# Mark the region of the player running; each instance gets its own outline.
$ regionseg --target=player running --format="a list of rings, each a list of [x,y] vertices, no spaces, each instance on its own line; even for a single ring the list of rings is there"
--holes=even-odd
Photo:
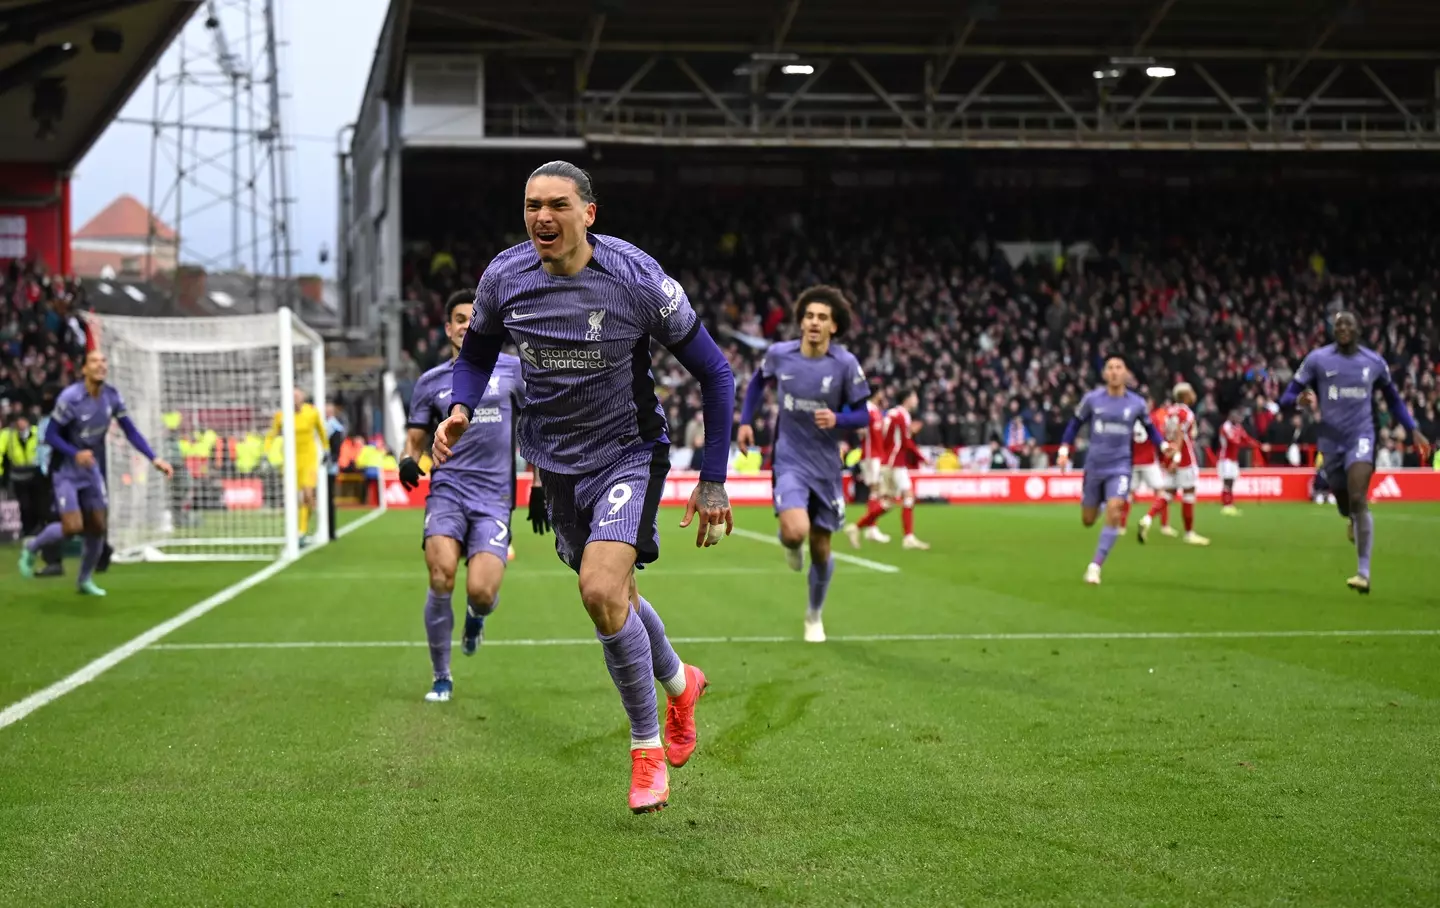
[[[92,577],[104,549],[108,512],[105,472],[105,440],[112,420],[117,422],[133,448],[148,459],[167,478],[174,476],[171,464],[157,457],[131,419],[118,389],[106,383],[109,365],[104,353],[94,348],[87,353],[82,366],[82,380],[65,388],[58,396],[46,430],[45,443],[51,447],[51,474],[59,522],[49,524],[23,548],[19,561],[19,573],[26,578],[34,577],[34,560],[39,550],[68,538],[83,534],[81,562],[77,579],[77,590],[84,595],[105,596],[107,592],[96,585]]]
[[[1127,367],[1123,358],[1117,355],[1107,358],[1103,373],[1104,385],[1085,394],[1063,433],[1057,461],[1062,468],[1068,464],[1070,448],[1083,424],[1089,424],[1089,447],[1084,466],[1082,506],[1082,522],[1085,527],[1093,527],[1103,502],[1105,509],[1105,521],[1094,556],[1084,575],[1087,584],[1101,583],[1101,568],[1120,533],[1120,524],[1131,475],[1131,438],[1136,423],[1142,425],[1162,460],[1172,455],[1170,449],[1148,416],[1144,398],[1126,388]]]
[[[887,501],[900,500],[902,507],[903,549],[928,550],[930,545],[917,539],[914,533],[914,512],[915,500],[910,470],[930,461],[914,442],[914,434],[919,428],[911,417],[919,402],[918,392],[910,390],[902,394],[899,404],[886,412],[882,426],[884,440],[881,449],[880,486],[882,495]],[[859,548],[860,530],[875,530],[875,522],[883,512],[870,511],[857,524],[846,529],[852,545]],[[888,537],[883,537],[880,541],[889,542]]]
[[[473,655],[483,639],[485,619],[498,607],[498,593],[511,552],[509,524],[514,502],[513,417],[523,393],[518,358],[501,353],[468,430],[453,447],[453,455],[443,469],[435,468],[428,492],[422,545],[430,580],[424,615],[433,673],[433,687],[424,697],[429,702],[447,702],[454,692],[450,664],[454,616],[452,601],[457,570],[462,556],[467,566],[465,581],[467,607],[461,643],[462,654]],[[415,384],[408,417],[405,447],[398,474],[403,487],[414,490],[423,474],[417,462],[432,431],[447,414],[452,391],[452,371],[472,315],[474,294],[460,290],[447,300],[445,330],[453,351],[450,359],[424,373]]]
[[[1306,356],[1278,403],[1282,410],[1293,409],[1299,401],[1311,405],[1318,396],[1320,420],[1317,448],[1323,458],[1327,484],[1334,495],[1339,513],[1350,520],[1349,530],[1357,552],[1357,573],[1346,581],[1348,586],[1362,594],[1369,594],[1374,524],[1368,501],[1369,486],[1374,470],[1376,427],[1373,392],[1380,390],[1396,420],[1408,430],[1423,463],[1428,461],[1430,445],[1415,423],[1393,383],[1387,363],[1376,352],[1359,344],[1358,321],[1353,313],[1344,310],[1334,317],[1334,343],[1313,350]]]
[[[650,256],[625,241],[589,232],[597,211],[589,174],[565,161],[544,164],[532,174],[525,188],[524,213],[529,242],[502,252],[487,267],[476,290],[473,316],[454,367],[451,413],[436,431],[434,450],[438,464],[452,457],[492,376],[507,331],[519,349],[526,396],[517,426],[521,454],[537,468],[558,554],[579,576],[580,597],[592,620],[631,727],[630,809],[637,813],[660,810],[667,805],[670,789],[666,758],[675,768],[686,764],[696,746],[695,707],[708,682],[699,668],[683,664],[669,643],[660,616],[638,592],[634,570],[659,558],[657,511],[669,465],[666,419],[655,393],[649,358],[651,338],[666,346],[701,385],[706,433],[703,469],[680,525],[688,528],[698,515],[696,547],[716,545],[734,526],[725,487],[729,434],[717,429],[731,424],[734,401],[733,375],[727,361],[694,312],[684,291]],[[664,750],[662,755],[654,681],[659,680],[667,694]]]
[[[309,523],[317,504],[316,490],[318,481],[319,453],[325,443],[324,422],[317,408],[307,400],[307,394],[298,386],[294,390],[294,412],[296,483],[299,494],[298,507],[298,532],[302,548],[313,541],[313,528]],[[272,441],[283,432],[283,412],[277,411],[274,416],[271,430],[266,435],[264,441],[267,451]]]
[[[779,535],[789,567],[798,572],[804,564],[802,546],[808,539],[811,561],[808,582],[809,594],[803,632],[805,642],[826,642],[822,612],[833,570],[831,535],[845,523],[844,469],[833,430],[864,428],[868,416],[863,405],[870,389],[859,360],[832,339],[844,335],[854,321],[851,305],[844,293],[835,287],[820,285],[802,291],[794,305],[802,339],[777,343],[768,348],[746,391],[736,441],[742,451],[754,445],[753,423],[768,381],[776,381],[780,407],[775,429],[772,462],[774,508],[779,521]]]
[[[1234,503],[1234,485],[1240,474],[1240,469],[1238,460],[1240,452],[1249,447],[1258,453],[1263,450],[1262,445],[1244,429],[1239,411],[1232,409],[1219,431],[1218,472],[1223,484],[1222,499],[1222,514],[1226,516],[1237,516],[1241,513]]]
[[[859,522],[846,525],[845,530],[853,548],[859,548],[862,530],[866,539],[882,544],[890,542],[890,537],[882,532],[875,523],[894,504],[887,497],[882,474],[884,461],[886,402],[884,392],[877,390],[866,402],[867,423],[864,432],[862,452],[862,474],[869,493],[866,513]]]
[[[1194,531],[1196,492],[1198,481],[1198,463],[1194,443],[1199,428],[1192,407],[1198,398],[1192,386],[1183,382],[1176,385],[1172,391],[1173,403],[1163,408],[1161,417],[1152,419],[1160,428],[1172,451],[1171,458],[1167,460],[1170,497],[1180,497],[1185,531],[1183,541],[1190,545],[1209,546],[1210,540]],[[1146,542],[1153,515],[1159,507],[1158,502],[1141,521],[1137,537],[1142,544]]]

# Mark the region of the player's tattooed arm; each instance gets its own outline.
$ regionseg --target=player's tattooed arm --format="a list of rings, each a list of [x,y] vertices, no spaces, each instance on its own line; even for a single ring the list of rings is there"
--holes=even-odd
[[[699,492],[698,503],[702,509],[716,511],[728,509],[730,505],[727,492],[724,483],[703,481],[698,484]]]
[[[699,516],[696,540],[696,547],[707,547],[716,545],[733,531],[733,516],[724,482],[701,480],[695,487],[690,496],[680,526],[684,528],[689,527],[694,517]]]

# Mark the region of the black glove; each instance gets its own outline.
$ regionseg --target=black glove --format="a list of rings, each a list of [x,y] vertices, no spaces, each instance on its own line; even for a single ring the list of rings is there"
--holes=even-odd
[[[414,490],[419,484],[420,477],[425,475],[414,458],[406,456],[399,464],[398,469],[400,482],[406,490]]]
[[[543,535],[549,531],[551,527],[545,503],[545,497],[543,487],[536,485],[532,485],[529,498],[528,514],[533,530],[536,534]]]

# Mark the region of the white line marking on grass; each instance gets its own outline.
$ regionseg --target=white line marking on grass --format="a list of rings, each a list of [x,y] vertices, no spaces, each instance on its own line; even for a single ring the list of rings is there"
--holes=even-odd
[[[896,566],[834,551],[832,547],[832,558],[839,561],[852,564],[882,573],[899,573],[901,569]],[[769,535],[741,528],[734,528],[733,534],[757,541],[780,546],[780,540],[774,535]]]
[[[424,582],[426,576],[423,564],[418,564],[414,570],[373,572],[359,570],[348,572],[320,571],[315,572],[297,571],[288,573],[281,578],[284,582],[325,581],[346,580],[364,582],[375,580],[404,580]],[[759,575],[780,576],[792,573],[782,565],[774,568],[729,567],[680,568],[674,566],[667,568],[651,567],[637,574],[640,581],[668,578],[685,578],[697,576]],[[575,572],[567,568],[552,568],[534,569],[512,563],[505,573],[505,584],[528,578],[576,577]]]
[[[0,711],[0,730],[19,721],[35,711],[94,679],[111,668],[179,628],[197,619],[284,570],[296,561],[278,560],[253,574],[207,598],[96,659],[65,678],[22,699]],[[374,510],[338,530],[337,536],[343,536],[369,523],[385,512],[381,510]],[[324,547],[301,551],[300,557]]]
[[[1356,630],[1329,630],[1126,632],[1016,632],[893,635],[846,635],[828,637],[831,642],[870,643],[967,641],[1081,641],[1255,639],[1375,637],[1417,637],[1440,636],[1440,629],[1360,629]],[[304,641],[193,643],[156,644],[150,649],[171,651],[202,650],[373,648],[412,648],[428,646],[425,640],[408,641]],[[680,644],[757,644],[802,642],[799,636],[755,636],[735,637],[711,636],[707,637],[673,637],[670,642]],[[527,639],[487,639],[482,646],[531,647],[592,645],[598,641],[593,637],[579,638]]]

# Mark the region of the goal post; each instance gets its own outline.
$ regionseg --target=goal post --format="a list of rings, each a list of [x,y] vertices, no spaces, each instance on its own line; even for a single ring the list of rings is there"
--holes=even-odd
[[[109,364],[108,382],[118,389],[134,421],[159,456],[173,463],[176,477],[169,482],[153,470],[115,428],[107,439],[110,542],[119,561],[264,561],[298,556],[301,546],[300,515],[303,491],[313,483],[314,501],[306,536],[320,546],[328,540],[328,484],[325,480],[325,353],[323,339],[287,308],[276,313],[212,318],[156,318],[98,315],[91,317]],[[320,415],[319,437],[298,439],[295,391],[298,387]],[[300,463],[296,454],[314,452],[314,462]],[[280,432],[274,432],[276,414],[280,415]]]

